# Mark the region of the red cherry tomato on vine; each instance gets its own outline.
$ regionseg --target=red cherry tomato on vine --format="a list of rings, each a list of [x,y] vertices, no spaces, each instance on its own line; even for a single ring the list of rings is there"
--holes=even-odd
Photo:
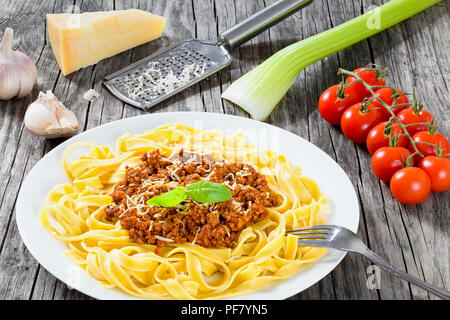
[[[367,148],[370,154],[374,154],[377,150],[383,147],[389,147],[389,136],[385,135],[386,124],[389,122],[385,121],[387,122],[382,122],[378,124],[369,131],[366,141]],[[399,125],[394,123],[392,126],[390,137],[395,137],[393,136],[398,135],[398,139],[395,146],[402,147],[406,148],[408,144],[408,137],[404,136],[403,130]]]
[[[431,189],[431,183],[430,179],[423,169],[415,167],[407,167],[399,170],[393,175],[390,184],[390,188],[393,195],[397,200],[405,204],[416,204],[421,202],[426,199]]]
[[[394,104],[394,108],[392,110],[396,115],[402,110],[409,107],[407,105],[403,106],[395,107],[395,105],[406,104],[410,104],[409,100],[406,95],[403,95],[402,91],[396,89],[397,93],[401,96],[398,96],[394,102],[394,97],[391,88],[382,88],[375,91],[375,95],[381,99],[384,103],[392,107]],[[390,119],[391,115],[387,109],[375,98],[371,103],[372,106],[379,109],[383,117],[383,120],[386,121]]]
[[[431,182],[431,190],[439,192],[448,190],[450,187],[450,160],[441,157],[433,156],[426,156],[419,163],[418,167],[425,171],[430,178]]]
[[[411,108],[407,108],[399,112],[397,116],[401,123],[408,125],[407,130],[411,136],[418,132],[427,130],[427,126],[428,125],[424,124],[410,125],[416,123],[431,123],[434,119],[433,115],[427,111],[423,109],[417,112]]]
[[[348,87],[345,89],[344,96],[346,96],[342,99],[337,96],[337,91],[339,87],[339,83],[330,87],[324,91],[321,95],[319,99],[318,105],[319,111],[322,117],[328,122],[334,125],[339,125],[342,115],[347,108],[361,101],[359,95],[355,92],[353,88]]]
[[[416,143],[417,148],[423,155],[423,157],[419,155],[415,155],[415,162],[419,163],[421,159],[426,156],[431,155],[437,155],[436,145],[440,149],[441,153],[444,158],[448,158],[450,151],[450,146],[449,142],[443,134],[437,133],[430,133],[430,131],[422,131],[415,134],[412,138]],[[413,153],[416,151],[410,141],[408,149]]]
[[[377,85],[382,86],[386,85],[385,79],[378,77],[376,72],[372,70],[370,71],[363,71],[369,69],[365,67],[354,69],[353,73],[358,73],[356,72],[362,71],[359,75],[368,85],[373,86]],[[346,83],[349,84],[349,88],[352,88],[359,94],[360,98],[358,102],[362,101],[365,97],[370,97],[371,95],[370,91],[360,82],[352,82],[357,79],[351,75],[347,79]]]
[[[375,126],[382,121],[382,117],[379,110],[374,109],[369,106],[365,111],[361,110],[361,103],[357,103],[346,110],[343,114],[341,120],[341,125],[343,132],[347,138],[357,143],[364,143],[370,130]]]
[[[382,147],[375,152],[372,157],[371,163],[373,172],[379,179],[384,181],[389,182],[394,173],[403,168],[405,163],[407,159],[411,154],[406,148],[400,147]]]

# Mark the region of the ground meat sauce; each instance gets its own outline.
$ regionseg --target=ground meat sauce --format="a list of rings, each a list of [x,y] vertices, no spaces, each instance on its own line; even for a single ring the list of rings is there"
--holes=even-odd
[[[140,157],[143,163],[134,168],[127,167],[125,177],[121,182],[115,185],[111,195],[114,202],[105,208],[107,219],[113,221],[120,219],[121,227],[129,231],[130,237],[140,244],[156,244],[159,248],[170,243],[194,242],[199,245],[210,248],[231,247],[235,246],[241,231],[251,224],[268,218],[268,207],[277,206],[277,196],[270,191],[266,178],[258,172],[249,164],[240,164],[218,161],[207,155],[201,155],[181,150],[169,158],[164,158],[158,150],[145,153]],[[146,200],[171,190],[180,185],[184,186],[201,180],[223,184],[230,189],[233,198],[227,201],[213,204],[200,204],[189,198],[177,206],[169,208],[146,205]]]

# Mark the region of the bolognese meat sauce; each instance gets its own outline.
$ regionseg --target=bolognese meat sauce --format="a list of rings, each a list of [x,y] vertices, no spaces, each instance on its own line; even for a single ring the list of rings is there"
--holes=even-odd
[[[265,176],[259,173],[250,165],[218,161],[207,155],[201,155],[181,150],[169,158],[164,158],[158,150],[145,153],[141,156],[142,164],[133,168],[127,167],[124,179],[119,183],[115,185],[112,193],[113,203],[105,208],[106,215],[109,220],[120,219],[121,227],[129,231],[130,237],[140,244],[155,244],[160,247],[170,243],[179,243],[190,242],[209,248],[232,247],[236,244],[241,231],[251,224],[268,218],[268,207],[277,206],[277,196],[270,190]],[[146,205],[146,200],[171,190],[178,186],[184,186],[199,181],[207,181],[222,184],[229,188],[233,198],[225,202],[200,204],[189,198],[175,207],[170,208]]]

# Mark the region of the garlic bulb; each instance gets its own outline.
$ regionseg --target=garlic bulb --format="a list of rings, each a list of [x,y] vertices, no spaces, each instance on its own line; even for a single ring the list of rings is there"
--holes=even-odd
[[[25,126],[32,134],[49,138],[68,137],[74,135],[78,128],[78,122],[74,113],[66,108],[54,95],[49,89],[46,93],[40,92],[37,100],[29,105],[25,113],[24,122]]]
[[[0,100],[9,100],[15,97],[21,98],[28,95],[31,91],[37,79],[37,71],[35,63],[26,55],[21,52],[15,51],[12,50],[13,32],[12,28],[6,28],[1,42],[0,43]]]

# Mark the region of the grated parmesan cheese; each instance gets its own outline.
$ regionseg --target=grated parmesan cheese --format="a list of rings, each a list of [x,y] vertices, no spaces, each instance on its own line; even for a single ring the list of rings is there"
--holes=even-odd
[[[84,99],[88,101],[92,101],[96,98],[100,96],[100,95],[97,91],[93,89],[89,89],[88,91],[84,93],[83,98]]]
[[[177,173],[175,173],[179,170],[177,169],[175,170],[170,172],[170,177],[174,180],[180,181],[181,179]]]
[[[197,239],[199,233],[201,229],[199,226],[196,232],[196,236],[195,234],[193,241],[192,240],[191,245],[194,245]]]
[[[172,92],[178,88],[185,85],[195,78],[202,76],[205,72],[207,68],[206,62],[201,65],[197,63],[193,63],[185,66],[179,75],[175,75],[173,70],[171,68],[165,75],[159,66],[159,62],[155,61],[147,65],[148,69],[143,73],[137,76],[134,74],[127,75],[123,80],[125,89],[129,97],[135,100],[139,98],[142,94],[147,95],[153,100],[162,94],[167,94]]]
[[[135,195],[132,197],[126,194],[126,197],[127,209],[118,216],[121,217],[127,212],[131,209],[136,209],[137,214],[142,215],[147,215],[150,209],[148,206],[145,212],[142,211],[143,209],[146,205],[143,198],[141,197],[145,195],[146,194],[141,194]],[[136,201],[140,201],[137,204]]]
[[[157,235],[155,235],[155,238],[161,241],[172,242],[174,242],[174,240],[167,238]]]
[[[236,175],[241,176],[243,177],[248,176],[252,174],[251,172],[248,172],[248,170],[245,170],[245,167],[244,169],[237,172]],[[242,172],[244,171],[247,171],[246,173]]]
[[[225,227],[227,234],[227,236],[230,237],[230,233],[228,228],[226,225]]]
[[[231,180],[234,180],[235,179],[235,175],[232,173],[228,173],[224,178],[224,179],[228,179],[228,177],[231,177]]]

